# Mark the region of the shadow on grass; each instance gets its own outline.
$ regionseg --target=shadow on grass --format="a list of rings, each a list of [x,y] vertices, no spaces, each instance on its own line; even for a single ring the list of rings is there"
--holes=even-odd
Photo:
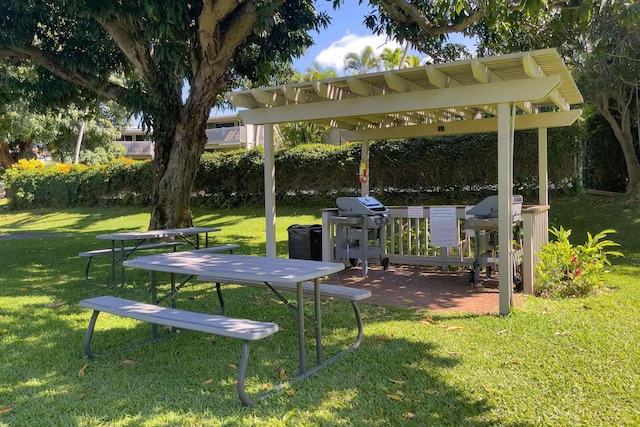
[[[88,297],[107,294],[148,301],[146,274],[140,271],[127,271],[128,276],[135,285],[127,290],[83,285],[82,278],[84,262],[76,256],[95,240],[93,236],[83,233],[66,239],[39,239],[31,241],[1,242],[0,249],[13,256],[0,259],[0,266],[5,273],[0,279],[1,326],[10,332],[0,335],[3,347],[2,379],[6,385],[0,392],[0,404],[15,407],[1,419],[12,425],[70,425],[107,424],[130,425],[205,424],[233,426],[247,424],[365,425],[369,426],[412,425],[456,425],[483,426],[492,424],[482,420],[491,408],[486,402],[450,380],[451,371],[464,361],[455,355],[450,355],[421,332],[413,339],[387,332],[372,334],[369,330],[385,330],[389,322],[412,320],[408,311],[399,311],[390,317],[366,316],[363,346],[293,387],[291,393],[280,392],[252,408],[243,408],[237,398],[234,384],[241,351],[237,340],[189,332],[161,342],[90,361],[82,355],[82,342],[91,312],[77,307],[78,301]],[[246,391],[252,395],[261,393],[265,386],[279,384],[281,372],[290,377],[297,372],[297,338],[293,317],[266,291],[225,285],[228,315],[276,322],[282,330],[272,337],[252,345]],[[353,313],[349,304],[329,300],[322,305],[326,357],[331,356],[353,342],[355,334]],[[127,345],[150,337],[150,325],[101,314],[96,331],[96,352]],[[217,312],[217,301],[209,284],[197,284],[179,293],[179,307],[194,311]],[[91,268],[96,275],[109,277],[107,260]],[[307,345],[309,358],[314,359],[314,336],[309,330]],[[44,305],[62,301],[64,305],[47,309]],[[281,421],[287,413],[290,421]]]

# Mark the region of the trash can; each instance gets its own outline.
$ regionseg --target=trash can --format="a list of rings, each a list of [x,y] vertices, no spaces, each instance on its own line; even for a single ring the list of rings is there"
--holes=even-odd
[[[295,224],[288,227],[288,242],[289,258],[322,261],[322,226],[318,224],[308,225],[303,225]]]

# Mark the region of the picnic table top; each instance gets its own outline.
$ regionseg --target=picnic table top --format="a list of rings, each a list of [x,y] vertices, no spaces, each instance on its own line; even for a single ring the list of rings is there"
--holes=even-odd
[[[220,228],[216,227],[188,227],[186,228],[169,229],[159,230],[137,231],[112,233],[97,235],[95,238],[109,240],[130,240],[149,239],[192,235],[204,233],[220,231]]]
[[[284,283],[294,283],[311,280],[341,271],[345,268],[344,263],[325,262],[306,260],[230,254],[199,253],[198,251],[184,251],[172,253],[164,253],[155,255],[138,257],[124,262],[124,266],[154,271],[203,276],[216,280],[240,283],[247,281],[254,282],[258,281]]]

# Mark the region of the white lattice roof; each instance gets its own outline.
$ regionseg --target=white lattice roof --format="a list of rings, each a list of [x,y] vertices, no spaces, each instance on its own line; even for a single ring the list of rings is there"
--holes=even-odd
[[[517,107],[516,129],[565,126],[570,125],[581,114],[581,110],[572,110],[570,106],[583,103],[583,99],[568,69],[555,49],[540,50],[439,64],[308,82],[294,83],[228,93],[227,98],[234,106],[245,109],[239,112],[245,123],[270,124],[300,121],[313,121],[343,129],[343,136],[349,140],[358,140],[443,134],[488,132],[497,130],[497,104],[508,103]]]

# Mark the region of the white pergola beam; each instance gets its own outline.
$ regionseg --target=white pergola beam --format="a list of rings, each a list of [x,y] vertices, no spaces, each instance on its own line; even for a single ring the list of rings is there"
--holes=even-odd
[[[347,76],[346,79],[347,84],[351,92],[358,95],[367,97],[372,96],[377,96],[384,95],[385,92],[384,89],[361,80],[354,76]]]
[[[401,93],[415,91],[421,91],[426,89],[398,75],[391,71],[388,71],[384,73],[385,80],[388,86],[393,90]]]
[[[460,83],[436,68],[435,66],[427,66],[426,71],[427,77],[430,83],[436,87],[442,89],[452,87],[458,87],[462,85]]]
[[[303,104],[308,103],[315,102],[319,100],[318,96],[289,85],[283,85],[281,88],[282,92],[287,99],[297,103]]]
[[[330,118],[383,115],[392,113],[457,108],[463,108],[470,105],[488,105],[508,102],[539,101],[544,99],[561,84],[561,76],[553,76],[536,79],[515,80],[469,87],[459,87],[416,92],[389,94],[381,96],[347,99],[331,102],[320,102],[312,104],[294,105],[246,110],[239,113],[246,123],[259,124],[306,121]]]
[[[498,209],[498,238],[500,274],[499,279],[499,311],[501,315],[508,315],[512,304],[513,292],[513,261],[511,256],[513,251],[512,220],[513,154],[513,144],[511,128],[511,109],[509,103],[500,103],[498,107]]]
[[[266,257],[273,258],[277,257],[276,248],[276,220],[275,177],[275,167],[274,140],[275,130],[273,125],[266,125],[264,128],[264,177],[265,199],[266,239]]]
[[[361,130],[343,131],[342,135],[346,140],[353,141],[378,139],[405,138],[440,135],[448,135],[482,133],[492,133],[498,131],[498,118],[489,118],[417,125],[404,126],[400,128],[367,129]],[[580,116],[583,110],[575,109],[575,110],[544,113],[532,115],[518,115],[515,119],[515,130],[534,129],[543,126],[549,128],[571,126]]]
[[[255,100],[260,104],[264,104],[270,106],[281,106],[286,104],[286,99],[280,95],[273,91],[267,91],[260,89],[252,89],[251,93]]]
[[[522,58],[523,64],[523,68],[526,74],[532,79],[543,78],[545,77],[545,73],[539,65],[531,55],[527,53]],[[550,98],[555,105],[560,109],[565,111],[570,109],[570,105],[562,96],[558,91],[555,91],[550,94]]]

